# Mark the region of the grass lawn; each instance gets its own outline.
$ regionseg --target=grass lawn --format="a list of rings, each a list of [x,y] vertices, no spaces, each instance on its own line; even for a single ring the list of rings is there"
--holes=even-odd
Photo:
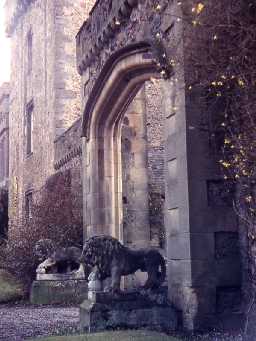
[[[23,292],[21,284],[17,283],[17,282],[14,277],[5,271],[0,269],[0,303],[6,303],[12,301],[18,300],[19,299],[23,296]]]
[[[114,332],[106,332],[90,334],[78,336],[64,336],[60,337],[60,336],[44,338],[39,338],[29,341],[87,341],[179,341],[179,339],[159,333],[147,331],[116,331]]]

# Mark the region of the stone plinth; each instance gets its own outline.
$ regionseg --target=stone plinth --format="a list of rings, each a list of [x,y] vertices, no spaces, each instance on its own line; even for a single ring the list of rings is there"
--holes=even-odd
[[[68,279],[70,280],[38,280],[34,281],[31,288],[30,297],[30,302],[33,304],[38,304],[42,305],[47,304],[67,304],[65,303],[74,304],[80,304],[87,296],[87,287],[88,285],[86,280],[80,280],[72,279],[74,280]]]
[[[43,273],[37,273],[36,278],[37,281],[57,281],[61,282],[69,280],[84,280],[85,278],[84,272],[74,271],[76,272],[70,273],[51,273],[47,274]]]
[[[135,292],[122,293],[122,295],[114,296],[112,294],[101,292],[91,294],[89,299],[85,300],[80,307],[80,327],[82,331],[92,332],[118,328],[148,328],[157,330],[168,331],[175,330],[177,327],[177,313],[173,307],[167,302],[166,295],[167,294],[163,293],[148,296]]]

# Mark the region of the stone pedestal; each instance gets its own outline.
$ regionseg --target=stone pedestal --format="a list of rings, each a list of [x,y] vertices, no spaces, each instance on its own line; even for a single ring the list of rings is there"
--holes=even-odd
[[[82,331],[92,332],[101,331],[106,329],[125,328],[149,328],[154,330],[169,331],[177,329],[177,313],[173,307],[168,303],[166,294],[161,292],[151,295],[145,294],[141,294],[137,292],[125,292],[120,295],[113,296],[111,293],[97,292],[91,294],[89,299],[85,300],[80,307],[80,327]]]
[[[38,280],[34,281],[31,288],[30,297],[30,302],[33,304],[38,304],[42,305],[47,304],[67,304],[65,303],[74,304],[80,304],[87,296],[87,290],[88,284],[86,280],[68,279],[70,280]]]

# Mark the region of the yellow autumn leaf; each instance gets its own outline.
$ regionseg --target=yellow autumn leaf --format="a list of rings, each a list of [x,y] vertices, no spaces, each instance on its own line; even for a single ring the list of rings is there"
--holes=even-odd
[[[228,168],[232,165],[228,162],[224,162],[226,161],[222,162],[223,167]]]
[[[201,13],[205,6],[203,3],[198,3],[196,6],[196,13],[199,14]]]
[[[159,4],[157,4],[156,9],[158,11],[162,10],[161,9],[161,5]]]
[[[238,82],[239,86],[243,87],[245,84],[245,83],[242,79],[238,79]]]

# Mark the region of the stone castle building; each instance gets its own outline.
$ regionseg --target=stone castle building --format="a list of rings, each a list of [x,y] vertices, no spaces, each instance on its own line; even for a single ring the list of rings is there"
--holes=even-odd
[[[5,3],[6,15],[6,31],[11,40],[11,52],[10,101],[10,174],[9,207],[10,226],[15,225],[24,218],[25,214],[29,215],[33,193],[40,189],[46,179],[56,171],[54,165],[64,159],[68,153],[76,153],[70,158],[75,159],[80,153],[79,144],[76,151],[67,150],[63,153],[58,153],[58,140],[67,129],[71,127],[74,122],[79,119],[81,110],[80,89],[80,79],[76,70],[75,43],[74,37],[79,27],[88,14],[92,1],[87,2],[63,0],[50,1],[44,0],[31,1],[11,0]]]
[[[208,132],[198,130],[203,109],[196,94],[188,91],[184,78],[187,66],[173,67],[173,56],[175,49],[182,53],[181,42],[182,22],[176,19],[181,10],[176,1],[158,0],[158,7],[155,1],[123,0],[73,1],[69,0],[10,0],[6,2],[7,17],[7,31],[12,40],[12,59],[10,87],[10,126],[9,205],[10,228],[29,214],[34,193],[42,187],[49,176],[59,171],[70,170],[75,192],[83,198],[84,235],[109,234],[134,247],[150,246],[164,247],[168,266],[168,281],[169,297],[177,309],[181,311],[183,324],[188,330],[222,323],[224,314],[237,311],[241,294],[241,280],[240,257],[238,247],[238,225],[216,163],[216,153],[210,148]],[[89,19],[83,23],[90,11]]]

